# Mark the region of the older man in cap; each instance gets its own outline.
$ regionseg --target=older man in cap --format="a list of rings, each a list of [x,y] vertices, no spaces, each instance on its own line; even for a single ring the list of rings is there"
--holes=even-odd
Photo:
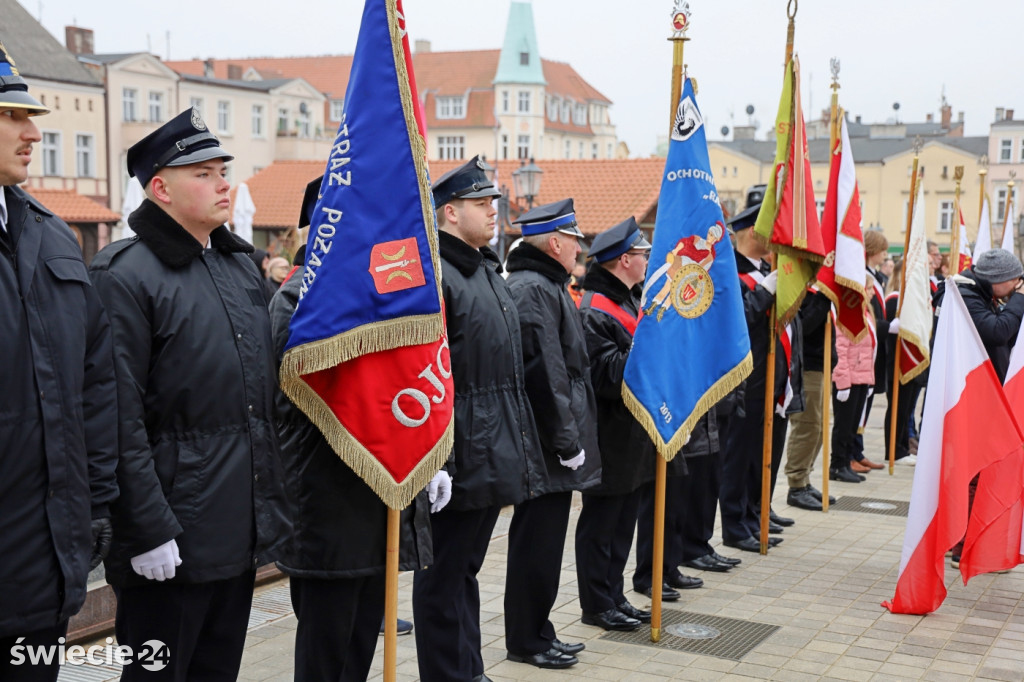
[[[544,457],[538,483],[527,500],[517,505],[510,528],[505,601],[506,646],[509,660],[528,663],[543,668],[566,668],[578,662],[576,655],[584,645],[559,642],[549,616],[557,595],[561,564],[573,490],[586,490],[600,484],[600,456],[597,445],[595,396],[590,381],[590,364],[580,315],[567,290],[569,276],[581,251],[578,239],[583,236],[577,225],[572,199],[566,199],[529,210],[518,218],[524,242],[508,255],[509,288],[520,317],[526,389],[533,412]]]
[[[121,496],[114,508],[114,543],[105,568],[118,600],[115,628],[119,642],[140,653],[160,642],[154,655],[165,665],[165,680],[232,680],[237,677],[246,630],[256,567],[281,558],[290,533],[283,488],[283,475],[272,418],[276,377],[271,330],[260,277],[248,254],[253,248],[226,228],[230,204],[225,162],[232,158],[207,129],[197,110],[188,109],[132,146],[127,155],[128,171],[144,187],[147,198],[127,221],[137,236],[108,245],[94,259],[90,273],[111,318],[117,374],[121,449],[117,472]],[[123,680],[150,679],[143,657],[124,669]]]
[[[583,291],[580,307],[590,363],[591,377],[596,397],[598,437],[602,469],[602,483],[583,494],[583,506],[576,528],[576,566],[583,623],[611,630],[634,630],[650,620],[650,613],[636,608],[628,602],[623,591],[623,573],[632,544],[640,500],[640,489],[649,473],[653,473],[654,447],[648,435],[625,406],[621,393],[624,369],[639,316],[639,298],[633,288],[644,281],[651,245],[644,237],[634,218],[631,217],[594,238],[589,254],[594,262],[582,282]]]
[[[109,504],[118,496],[114,473],[117,460],[117,418],[113,360],[109,325],[96,292],[90,285],[80,247],[68,226],[18,186],[27,180],[33,144],[40,142],[40,132],[31,118],[50,111],[32,96],[9,54],[0,43],[0,320],[0,381],[5,395],[0,404],[0,583],[0,680],[56,680],[61,662],[54,656],[38,663],[35,654],[43,646],[55,651],[69,621],[85,601],[87,575],[102,559],[110,543]]]
[[[439,178],[433,187],[442,271],[442,284],[455,393],[454,416],[455,440],[451,460],[455,473],[451,504],[431,516],[434,544],[434,565],[414,575],[413,602],[420,678],[425,681],[486,680],[481,652],[480,599],[477,577],[485,557],[492,532],[502,506],[518,503],[534,494],[543,463],[526,392],[518,313],[501,273],[497,256],[486,246],[493,235],[495,214],[493,199],[499,195],[477,157]]]

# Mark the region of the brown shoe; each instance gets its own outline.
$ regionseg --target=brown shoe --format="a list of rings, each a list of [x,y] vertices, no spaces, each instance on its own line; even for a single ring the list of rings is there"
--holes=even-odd
[[[859,463],[864,466],[868,467],[870,469],[881,469],[886,468],[884,464],[874,462],[865,457]]]
[[[870,467],[866,466],[860,462],[853,459],[850,464],[850,469],[855,473],[867,473],[871,471]]]

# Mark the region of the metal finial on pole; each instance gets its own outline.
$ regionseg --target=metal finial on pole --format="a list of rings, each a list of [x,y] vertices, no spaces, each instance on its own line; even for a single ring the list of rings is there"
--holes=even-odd
[[[961,269],[960,266],[960,248],[961,236],[960,232],[961,222],[960,218],[961,212],[960,202],[961,186],[964,170],[964,166],[956,166],[954,169],[955,191],[953,222],[951,233],[950,252],[950,263],[953,274],[959,274]]]
[[[792,58],[795,32],[795,17],[797,12],[798,6],[797,0],[788,0],[787,5],[787,15],[788,19],[787,38],[784,66],[788,64]]]

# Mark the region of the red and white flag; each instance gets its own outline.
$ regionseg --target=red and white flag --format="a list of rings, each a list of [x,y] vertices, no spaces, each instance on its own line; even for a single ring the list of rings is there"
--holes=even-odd
[[[899,575],[894,598],[882,604],[894,613],[923,614],[937,610],[946,595],[943,554],[963,537],[968,525],[968,486],[974,476],[988,467],[1021,451],[1024,440],[1011,413],[995,371],[954,282],[948,279],[936,333],[935,360],[929,379],[922,423],[927,426],[921,434]]]
[[[988,197],[986,196],[983,202],[980,216],[978,232],[973,253],[973,261],[977,261],[980,255],[992,248],[990,214]]]
[[[898,307],[900,320],[898,334],[900,345],[898,352],[900,363],[900,382],[905,384],[926,369],[929,364],[929,341],[931,336],[933,315],[931,300],[930,270],[927,249],[927,239],[925,231],[922,182],[917,182],[917,196],[914,205],[907,251],[905,255],[905,279],[901,295],[903,299]]]
[[[963,272],[971,267],[973,260],[966,231],[966,227],[962,212],[962,207],[959,207],[959,213],[958,217],[959,221],[959,254],[955,273],[950,274],[958,274]]]
[[[820,289],[835,305],[837,328],[853,341],[859,341],[867,331],[864,312],[865,304],[865,256],[861,223],[860,199],[851,147],[845,118],[839,109],[840,132],[832,151],[829,183],[821,224],[822,237],[826,252],[824,264],[817,274],[817,284]]]

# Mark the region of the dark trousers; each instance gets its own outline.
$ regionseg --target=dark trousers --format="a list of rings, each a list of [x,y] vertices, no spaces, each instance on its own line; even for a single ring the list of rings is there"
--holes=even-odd
[[[899,389],[895,437],[896,443],[896,460],[909,455],[908,419],[911,411],[911,405],[914,398],[913,386],[901,385]],[[887,390],[889,400],[884,419],[885,457],[888,458],[891,430],[892,388],[891,383]]]
[[[385,609],[385,574],[378,574],[358,578],[328,579],[290,577],[291,602],[298,621],[295,640],[295,668],[294,679],[298,682],[362,682],[368,677]]]
[[[65,636],[69,621],[64,621],[54,626],[16,636],[0,637],[0,680],[7,682],[56,682],[60,670],[60,661],[57,650],[60,645],[58,639]],[[18,665],[13,664],[15,652],[12,648],[20,645],[18,660]],[[49,663],[44,663],[45,659],[38,656],[49,654],[52,650],[54,654]],[[36,663],[32,663],[31,651],[37,653]]]
[[[710,554],[713,550],[710,540],[714,534],[714,527],[721,481],[722,459],[720,452],[714,452],[708,455],[689,458],[687,462],[689,469],[689,476],[684,477],[683,505],[684,509],[684,518],[681,524],[681,543],[680,562],[692,560]],[[719,431],[723,438],[725,432]]]
[[[637,525],[636,562],[632,580],[634,589],[643,592],[652,587],[653,568],[655,485],[652,481],[642,487]],[[683,497],[687,476],[671,476],[666,478],[665,511],[662,569],[664,579],[677,570],[682,558],[681,535],[682,509],[686,501]]]
[[[763,400],[754,399],[747,401],[744,407],[745,416],[733,415],[727,437],[719,501],[722,517],[722,539],[727,542],[737,542],[759,533],[762,467],[764,406]],[[781,460],[786,435],[787,421],[774,414],[771,465],[771,478],[770,485],[773,490]]]
[[[461,511],[444,509],[431,515],[434,561],[432,567],[415,572],[413,592],[413,613],[416,624],[415,632],[420,679],[426,682],[439,682],[451,680],[469,680],[484,674],[484,665],[481,655],[480,600],[477,576],[484,560],[493,529],[500,512],[500,505],[477,510]]]
[[[577,523],[575,539],[576,564],[580,606],[584,613],[599,613],[612,609],[626,601],[623,574],[633,540],[640,500],[640,490],[622,495],[605,496],[582,494],[583,506]]]
[[[504,601],[506,644],[507,652],[519,655],[530,655],[547,651],[556,637],[554,627],[548,617],[557,597],[562,559],[572,496],[571,491],[545,494],[516,505],[510,528],[505,597]]]
[[[848,467],[853,459],[860,459],[863,455],[858,452],[856,437],[867,399],[869,385],[852,385],[850,389],[850,395],[846,401],[840,402],[836,397],[838,391],[833,389],[833,406],[834,418],[831,436],[831,457],[830,468],[837,469]]]
[[[183,682],[235,680],[238,676],[252,600],[255,572],[247,572],[239,576],[223,580],[200,583],[151,582],[138,586],[113,588],[117,598],[115,630],[119,644],[130,646],[136,655],[135,663],[124,668],[121,680],[125,682],[159,680]],[[138,653],[144,650],[143,644],[151,640],[162,642],[170,658],[166,666],[157,671],[142,666],[147,662],[138,660]]]

